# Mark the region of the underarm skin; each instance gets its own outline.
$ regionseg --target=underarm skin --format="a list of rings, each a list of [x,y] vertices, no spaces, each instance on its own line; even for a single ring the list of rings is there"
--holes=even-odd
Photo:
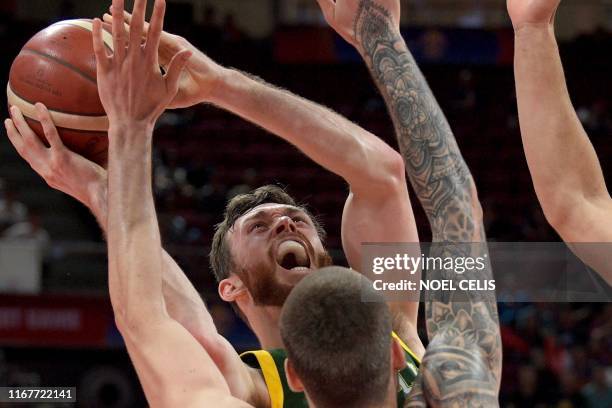
[[[235,70],[226,70],[223,79],[215,88],[210,102],[239,116],[265,129],[292,144],[314,161],[332,172],[344,178],[354,191],[363,191],[367,193],[381,185],[386,186],[389,179],[396,176],[396,164],[393,160],[394,150],[377,137],[338,114],[327,108],[269,84],[258,78]]]
[[[253,377],[241,361],[237,353],[228,341],[219,334],[212,318],[202,298],[176,261],[162,248],[162,288],[164,305],[169,316],[180,324],[193,336],[209,355],[223,375],[233,395],[245,400],[251,400],[253,396]],[[83,201],[93,213],[105,235],[107,234],[108,205],[107,183],[105,174],[103,185],[95,187],[87,194],[88,199]]]
[[[553,26],[526,25],[517,29],[515,35],[515,71],[517,96],[521,133],[530,170],[538,196],[545,210],[554,211],[565,203],[596,197],[605,194],[609,200],[600,165],[592,145],[578,118],[569,96]]]
[[[446,119],[401,35],[393,26],[387,12],[370,0],[362,0],[355,27],[360,52],[385,100],[394,123],[397,137],[409,179],[430,221],[434,244],[430,256],[454,257],[465,256],[482,256],[487,253],[481,209],[474,182]],[[459,302],[447,293],[427,293],[425,306],[429,343],[417,383],[405,407],[435,406],[496,406],[501,372],[501,344],[495,295],[489,292],[473,292]],[[428,271],[430,279],[458,279],[457,273],[444,271]],[[492,279],[491,270],[488,266],[473,279]],[[434,243],[466,243],[481,241],[482,245],[460,245],[453,247]]]
[[[612,228],[607,220],[612,219],[612,200],[606,186],[602,170],[596,153],[573,107],[565,81],[564,73],[552,23],[524,25],[515,29],[515,72],[519,120],[524,148],[535,190],[548,221],[578,257],[601,275],[608,283],[612,283],[612,268],[607,251],[592,245],[573,245],[573,243],[612,242]]]
[[[204,302],[176,261],[163,249],[162,258],[163,273],[162,274],[164,299],[169,315],[180,323],[199,341],[206,345],[218,335],[216,328]],[[104,234],[107,234],[108,203],[107,196],[107,185],[105,184],[88,195],[92,197],[85,202],[94,215]]]

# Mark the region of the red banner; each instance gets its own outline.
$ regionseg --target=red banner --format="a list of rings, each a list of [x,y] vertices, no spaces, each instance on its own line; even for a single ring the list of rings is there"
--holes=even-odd
[[[32,296],[13,296],[1,295],[0,300],[0,345],[4,346],[67,347],[104,347],[118,343],[118,334],[115,328],[111,305],[108,297],[98,296],[66,296],[54,295]]]

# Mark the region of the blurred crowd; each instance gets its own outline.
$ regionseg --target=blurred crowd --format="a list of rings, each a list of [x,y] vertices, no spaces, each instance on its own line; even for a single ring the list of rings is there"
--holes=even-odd
[[[572,305],[550,304],[500,304],[500,317],[502,325],[502,339],[504,346],[504,357],[502,391],[502,399],[507,407],[612,407],[612,337],[612,304],[580,304]]]
[[[340,216],[347,190],[342,180],[313,164],[295,149],[260,129],[214,107],[201,105],[192,109],[167,112],[158,123],[154,156],[154,176],[155,196],[164,241],[209,303],[209,308],[221,332],[240,349],[254,346],[254,338],[232,312],[216,298],[215,283],[206,265],[206,254],[215,225],[221,219],[225,203],[234,196],[266,183],[280,183],[301,201],[309,204],[329,231],[328,244],[337,263],[344,263],[340,250]],[[557,241],[558,237],[546,222],[535,196],[521,146],[511,66],[425,66],[424,71],[450,122],[462,151],[474,175],[483,205],[488,238],[497,241]],[[501,399],[503,407],[603,408],[612,406],[612,306],[607,304],[505,304],[499,306],[504,348],[504,366]],[[195,27],[171,20],[167,23],[175,32],[195,40],[196,44],[223,63],[251,71],[267,80],[315,101],[325,104],[363,126],[396,147],[392,124],[384,106],[365,70],[354,65],[324,66],[280,66],[268,63],[273,60],[270,43],[249,43],[230,15],[221,20],[212,9],[207,9],[203,25]],[[562,47],[571,94],[579,115],[599,154],[607,180],[612,180],[612,146],[608,139],[612,133],[612,108],[610,101],[612,54],[600,51],[612,48],[612,35],[598,32]],[[0,239],[28,239],[47,247],[51,241],[62,240],[62,232],[45,231],[45,217],[51,217],[56,209],[30,208],[20,200],[19,190],[7,180],[0,180]],[[413,196],[422,241],[428,241],[428,224]],[[0,27],[0,39],[4,41],[5,55],[14,55],[15,40],[9,43],[7,32]],[[253,52],[237,53],[250,46],[267,53],[254,59]],[[87,239],[100,241],[101,237],[96,227]],[[92,218],[82,211],[78,216],[90,223]],[[192,254],[176,248],[193,248]],[[68,5],[61,17],[70,16]]]
[[[0,178],[0,240],[25,241],[32,243],[39,246],[43,253],[49,248],[50,240],[49,233],[44,229],[40,213],[35,209],[28,209],[25,204],[18,200],[16,191],[10,188],[4,180]]]

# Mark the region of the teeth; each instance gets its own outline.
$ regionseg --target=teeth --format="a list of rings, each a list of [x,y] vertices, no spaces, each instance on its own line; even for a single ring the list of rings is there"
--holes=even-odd
[[[295,271],[306,271],[310,268],[299,266],[293,268],[290,270]]]

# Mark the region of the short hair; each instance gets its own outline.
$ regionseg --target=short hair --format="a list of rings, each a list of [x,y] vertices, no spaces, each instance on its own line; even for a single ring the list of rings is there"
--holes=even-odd
[[[373,404],[384,400],[390,380],[392,322],[390,312],[381,294],[373,289],[370,281],[361,275],[345,268],[333,266],[320,269],[304,278],[292,291],[284,305],[281,317],[281,334],[288,358],[313,402],[320,407],[331,407],[348,406],[356,408]],[[367,297],[375,302],[362,302],[362,290],[368,291]]]
[[[245,194],[241,194],[231,199],[228,203],[225,209],[223,221],[216,225],[215,231],[209,256],[211,268],[218,283],[229,276],[233,266],[231,253],[226,238],[227,233],[232,227],[238,218],[257,206],[268,203],[289,205],[299,208],[307,214],[313,222],[322,241],[325,239],[325,232],[319,221],[310,213],[304,205],[298,205],[293,197],[292,197],[281,187],[274,185],[265,185]]]

